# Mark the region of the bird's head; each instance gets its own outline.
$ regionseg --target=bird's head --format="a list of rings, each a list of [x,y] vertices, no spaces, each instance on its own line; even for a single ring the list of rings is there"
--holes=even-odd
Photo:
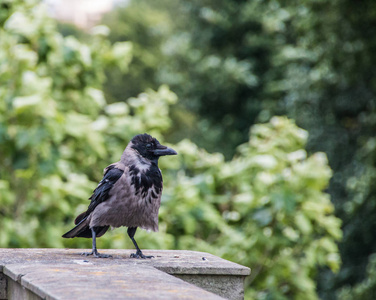
[[[171,148],[161,145],[157,139],[145,133],[146,134],[140,134],[135,136],[131,141],[131,147],[139,153],[143,157],[149,160],[153,161],[157,161],[160,156],[172,155],[176,155],[178,153]]]

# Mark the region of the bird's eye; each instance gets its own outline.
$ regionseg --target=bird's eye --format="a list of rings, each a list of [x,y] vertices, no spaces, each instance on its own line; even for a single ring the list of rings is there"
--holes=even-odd
[[[146,150],[147,148],[148,150],[152,148],[152,146],[149,142],[146,146]]]

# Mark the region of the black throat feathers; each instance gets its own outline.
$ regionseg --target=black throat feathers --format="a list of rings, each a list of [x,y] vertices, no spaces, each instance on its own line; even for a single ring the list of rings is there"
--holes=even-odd
[[[148,200],[151,204],[152,199],[155,199],[159,197],[162,191],[163,181],[161,173],[158,167],[154,162],[149,167],[149,168],[144,171],[140,171],[136,164],[129,167],[129,173],[131,177],[131,185],[134,185],[135,189],[137,195],[141,194],[141,196],[146,198],[149,193]],[[152,190],[149,194],[150,188]]]

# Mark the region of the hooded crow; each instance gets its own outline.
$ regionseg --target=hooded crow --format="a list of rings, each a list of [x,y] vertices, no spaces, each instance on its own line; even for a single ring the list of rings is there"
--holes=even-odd
[[[137,251],[130,256],[134,258],[152,258],[152,256],[145,256],[139,248],[134,238],[134,236],[138,227],[149,230],[158,231],[158,213],[160,205],[163,185],[162,175],[158,165],[158,160],[160,156],[171,155],[177,155],[176,151],[160,144],[158,140],[147,134],[141,134],[134,137],[129,143],[123,153],[119,162],[113,163],[104,169],[104,176],[94,191],[90,198],[91,202],[86,211],[77,216],[75,220],[75,227],[63,235],[64,238],[72,238],[77,237],[92,238],[92,252],[83,254],[104,258],[110,256],[98,253],[96,246],[96,238],[105,234],[109,227],[119,227],[124,226],[128,227],[127,232]]]

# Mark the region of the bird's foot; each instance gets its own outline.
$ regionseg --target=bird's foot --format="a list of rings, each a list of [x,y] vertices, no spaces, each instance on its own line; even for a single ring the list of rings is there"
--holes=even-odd
[[[86,256],[93,255],[93,257],[102,258],[108,258],[112,257],[111,255],[103,254],[98,253],[98,252],[93,250],[93,251],[89,253],[87,252],[81,253],[81,255]]]
[[[143,254],[141,250],[137,250],[137,252],[136,253],[132,253],[130,256],[131,258],[135,258],[140,259],[138,258],[146,259],[150,259],[155,257],[153,256],[147,256]]]

